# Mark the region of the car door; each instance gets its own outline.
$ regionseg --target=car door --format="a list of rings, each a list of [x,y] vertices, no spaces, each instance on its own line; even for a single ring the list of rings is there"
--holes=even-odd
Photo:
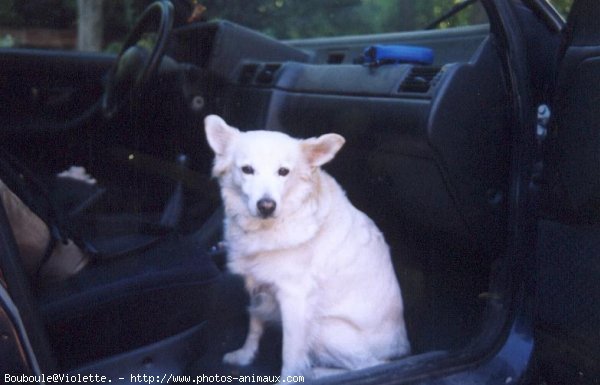
[[[600,275],[600,132],[600,113],[598,108],[600,73],[600,25],[596,22],[600,16],[600,5],[597,1],[575,0],[563,32],[563,40],[551,103],[550,133],[546,144],[548,188],[547,200],[538,229],[536,315],[536,342],[537,374],[540,380],[550,383],[594,383],[598,381],[600,349],[600,335],[597,328],[600,323],[600,298],[598,282]]]
[[[85,46],[77,47],[76,14],[72,13],[53,20],[49,17],[53,14],[51,4],[40,2],[24,2],[7,6],[0,15],[0,37],[2,41],[0,48],[0,97],[3,107],[0,112],[1,130],[5,146],[9,143],[13,153],[35,168],[45,172],[72,162],[83,162],[81,151],[72,155],[66,155],[75,142],[81,142],[95,128],[91,123],[98,109],[98,102],[103,90],[103,76],[113,63],[116,55],[99,52],[89,52]]]
[[[104,28],[96,33],[104,38],[98,42],[85,42],[80,36],[89,33],[87,24],[76,22],[80,18],[87,17],[83,9],[65,1],[54,8],[51,2],[15,2],[0,12],[0,101],[4,107],[0,110],[0,132],[6,156],[15,159],[44,182],[72,166],[83,166],[106,192],[94,207],[98,212],[109,214],[127,212],[138,216],[141,220],[154,222],[158,220],[182,175],[176,159],[188,158],[188,166],[201,172],[187,172],[184,184],[186,194],[191,190],[197,199],[190,198],[190,216],[205,216],[213,213],[207,202],[217,194],[198,194],[198,190],[207,191],[209,162],[197,161],[192,155],[201,143],[197,127],[190,127],[184,120],[179,79],[152,79],[152,92],[140,96],[135,108],[131,105],[110,119],[104,118],[100,107],[108,72],[115,64],[117,54],[136,18],[151,1],[134,2],[106,2],[101,10],[95,10],[104,20]],[[180,0],[174,12],[182,12],[187,19],[188,3]]]

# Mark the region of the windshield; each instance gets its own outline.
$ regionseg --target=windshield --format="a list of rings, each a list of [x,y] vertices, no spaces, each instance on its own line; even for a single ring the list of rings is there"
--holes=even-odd
[[[292,39],[372,34],[420,30],[465,0],[245,0],[172,0],[179,10],[196,8],[195,20],[229,20],[280,39]],[[117,52],[126,35],[150,0],[43,0],[1,0],[0,5],[0,47],[39,47]],[[488,21],[482,6],[476,3],[437,24],[435,28],[447,28],[484,23]]]
[[[206,7],[207,19],[227,19],[258,30],[280,39],[289,39],[370,34],[418,30],[423,28],[461,1],[440,0],[273,0],[228,2],[215,0],[202,2]],[[444,28],[483,23],[487,22],[485,12],[481,6],[475,5],[465,9],[455,16],[441,23],[440,27]]]

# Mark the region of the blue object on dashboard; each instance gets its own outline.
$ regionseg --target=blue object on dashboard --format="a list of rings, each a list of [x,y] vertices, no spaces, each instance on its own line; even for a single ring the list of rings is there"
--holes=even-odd
[[[429,65],[433,63],[434,54],[432,49],[424,47],[403,45],[372,45],[365,49],[363,53],[363,63],[369,65],[376,65],[402,63],[411,63],[416,64]]]

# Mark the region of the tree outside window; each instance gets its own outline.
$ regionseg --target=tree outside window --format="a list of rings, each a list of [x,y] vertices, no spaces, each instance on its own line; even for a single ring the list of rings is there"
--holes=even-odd
[[[188,2],[190,6],[200,4],[206,7],[205,19],[212,20],[227,19],[268,34],[278,39],[288,39],[397,32],[420,29],[462,0],[248,0],[172,0],[180,4]],[[1,0],[0,5],[0,46],[70,49],[117,52],[136,19],[152,0]],[[487,23],[487,18],[480,4],[476,4],[440,24],[438,28],[448,28],[465,25]],[[555,3],[568,3],[568,0],[558,1]]]

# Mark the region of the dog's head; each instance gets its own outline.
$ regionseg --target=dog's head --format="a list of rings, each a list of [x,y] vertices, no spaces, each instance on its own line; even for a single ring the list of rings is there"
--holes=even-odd
[[[242,202],[250,216],[264,219],[276,218],[284,212],[293,212],[309,195],[314,193],[313,174],[320,166],[332,160],[345,141],[342,136],[335,134],[326,134],[319,137],[303,140],[295,139],[282,133],[271,131],[256,131],[242,132],[230,126],[221,118],[215,115],[211,115],[205,118],[205,129],[208,142],[215,154],[215,160],[213,168],[213,176],[219,179],[225,199],[229,198],[237,200],[238,205]],[[225,196],[232,193],[233,197]]]

